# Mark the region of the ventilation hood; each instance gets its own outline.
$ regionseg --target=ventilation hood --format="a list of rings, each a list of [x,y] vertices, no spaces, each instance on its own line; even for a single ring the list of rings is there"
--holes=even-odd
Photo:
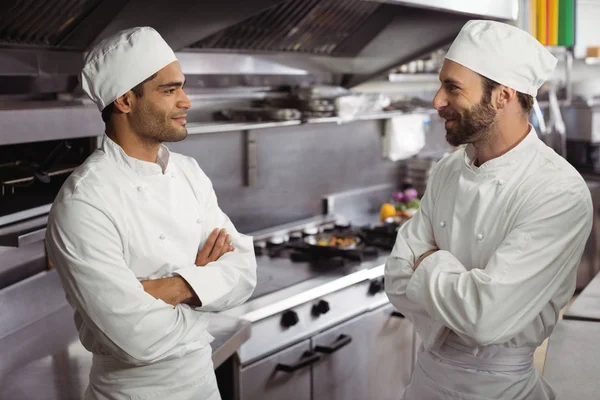
[[[70,92],[77,88],[77,77],[85,50],[102,38],[125,28],[146,25],[157,29],[178,54],[184,73],[200,86],[254,85],[299,80],[326,82],[350,87],[384,74],[390,69],[450,43],[468,19],[481,18],[509,21],[517,18],[519,0],[387,0],[221,0],[213,2],[186,0],[174,1],[152,0],[9,0],[0,4],[0,95]]]

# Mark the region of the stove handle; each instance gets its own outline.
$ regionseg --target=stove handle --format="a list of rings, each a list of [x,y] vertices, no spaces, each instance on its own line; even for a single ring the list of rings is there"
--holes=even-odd
[[[276,370],[288,373],[293,373],[300,369],[311,365],[320,360],[321,356],[315,353],[308,351],[302,354],[302,358],[296,363],[291,365],[283,364],[277,364]]]
[[[393,311],[390,315],[390,316],[399,318],[403,319],[406,317],[403,314],[397,311]]]
[[[314,350],[323,353],[327,354],[331,354],[339,350],[352,342],[352,337],[342,334],[329,346],[315,346]]]

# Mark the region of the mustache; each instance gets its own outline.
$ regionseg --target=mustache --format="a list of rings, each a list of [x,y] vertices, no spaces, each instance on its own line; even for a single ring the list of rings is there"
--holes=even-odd
[[[452,119],[453,120],[460,120],[461,117],[460,114],[453,110],[449,109],[443,109],[445,110],[438,111],[438,115],[442,118],[446,120]]]

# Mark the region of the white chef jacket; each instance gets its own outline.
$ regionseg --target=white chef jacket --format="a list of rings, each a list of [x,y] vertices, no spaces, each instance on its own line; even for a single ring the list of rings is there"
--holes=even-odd
[[[193,158],[170,152],[165,146],[161,147],[157,163],[146,162],[127,156],[120,146],[106,136],[101,147],[76,169],[64,184],[56,198],[49,216],[46,240],[48,253],[62,281],[68,300],[75,310],[75,320],[83,346],[96,355],[109,355],[124,363],[140,366],[177,359],[207,346],[213,339],[207,331],[209,312],[223,310],[240,304],[249,298],[256,284],[256,266],[252,238],[238,233],[229,219],[220,209],[211,183]],[[202,302],[201,308],[183,304],[173,306],[156,299],[144,291],[140,280],[173,276],[177,274],[188,282]],[[235,250],[201,268],[194,265],[197,253],[214,227],[224,227],[231,236]]]
[[[470,145],[447,156],[434,167],[418,213],[399,230],[396,242],[385,268],[385,288],[390,301],[413,322],[427,350],[437,349],[448,340],[476,351],[490,345],[519,348],[536,348],[550,335],[558,318],[559,310],[567,304],[575,289],[577,268],[592,226],[592,201],[586,183],[574,168],[539,139],[534,129],[530,128],[529,134],[512,150],[478,167],[474,166],[474,150]],[[435,248],[440,250],[425,259],[415,271],[411,268],[422,254]]]

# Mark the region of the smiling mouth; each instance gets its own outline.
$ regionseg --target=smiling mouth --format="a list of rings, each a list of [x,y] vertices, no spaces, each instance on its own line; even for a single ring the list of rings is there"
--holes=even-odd
[[[187,124],[187,118],[186,120],[187,115],[182,115],[184,116],[175,117],[171,118],[180,124],[184,126]]]

